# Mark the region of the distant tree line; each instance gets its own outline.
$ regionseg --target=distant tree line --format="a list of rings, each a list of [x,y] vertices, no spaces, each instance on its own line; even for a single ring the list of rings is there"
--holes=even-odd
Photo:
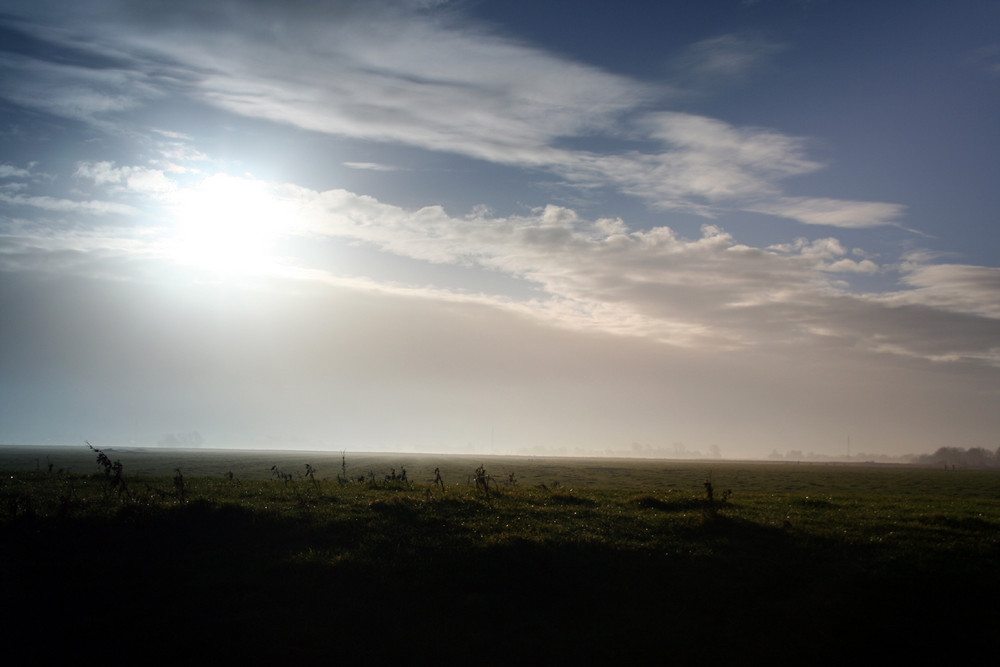
[[[967,449],[956,447],[941,447],[931,454],[919,455],[914,458],[914,463],[922,465],[930,465],[943,466],[947,468],[983,468],[1000,467],[1000,447],[994,452],[981,447],[974,447]]]
[[[768,455],[768,459],[774,461],[807,462],[843,462],[847,461],[858,462],[903,463],[911,463],[915,462],[916,455],[911,454],[899,455],[893,455],[878,453],[857,452],[848,457],[843,454],[831,455],[818,453],[810,451],[806,452],[799,450],[789,450],[783,454],[775,449]]]
[[[849,457],[838,455],[833,456],[798,450],[790,450],[783,454],[774,449],[767,458],[772,461],[817,462],[871,462],[905,464],[911,464],[925,466],[941,466],[949,469],[956,468],[1000,468],[1000,447],[995,452],[978,446],[967,449],[959,447],[941,447],[931,454],[908,454],[895,456],[884,454],[872,454],[859,452]]]

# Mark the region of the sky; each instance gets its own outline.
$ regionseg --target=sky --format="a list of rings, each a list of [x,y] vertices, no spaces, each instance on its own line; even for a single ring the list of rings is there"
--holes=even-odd
[[[755,458],[793,451],[826,456],[925,453],[942,446],[997,448],[1000,437],[1000,3],[990,0],[922,1],[781,0],[630,3],[499,0],[370,0],[364,1],[6,0],[0,9],[0,443],[278,447],[361,451]]]

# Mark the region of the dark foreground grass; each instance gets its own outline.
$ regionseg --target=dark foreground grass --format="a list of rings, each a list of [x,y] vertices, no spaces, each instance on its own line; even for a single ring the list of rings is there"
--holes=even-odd
[[[292,481],[217,477],[127,476],[127,496],[105,476],[23,470],[5,473],[0,488],[0,575],[3,581],[3,634],[41,661],[88,654],[128,663],[235,660],[258,664],[307,660],[330,664],[348,660],[490,664],[552,662],[685,664],[743,660],[825,665],[874,655],[897,661],[911,656],[960,658],[992,645],[1000,586],[1000,476],[993,473],[841,468],[809,473],[794,469],[733,466],[714,472],[715,502],[708,506],[702,477],[638,488],[591,485],[493,485],[488,496],[474,486],[375,480],[345,483],[294,475]],[[734,492],[724,504],[718,500],[726,487]]]

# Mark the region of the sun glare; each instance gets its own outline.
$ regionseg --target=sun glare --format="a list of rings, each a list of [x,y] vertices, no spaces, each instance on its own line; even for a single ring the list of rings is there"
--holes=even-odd
[[[278,196],[267,183],[249,178],[236,177],[226,174],[216,174],[187,189],[178,192],[173,207],[173,235],[171,253],[180,263],[209,269],[225,275],[267,272],[276,266],[275,245],[279,238],[288,232],[295,219],[294,205]]]

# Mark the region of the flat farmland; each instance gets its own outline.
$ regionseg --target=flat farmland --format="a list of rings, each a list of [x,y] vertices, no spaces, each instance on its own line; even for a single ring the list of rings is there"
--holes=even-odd
[[[294,452],[108,449],[104,467],[89,448],[0,448],[0,528],[6,633],[49,652],[73,654],[83,646],[127,652],[149,662],[239,658],[261,663],[287,659],[382,658],[497,664],[523,660],[678,663],[700,660],[770,659],[775,662],[820,664],[875,650],[895,657],[973,655],[991,642],[1000,583],[1000,472],[987,470],[948,470],[898,466]]]

